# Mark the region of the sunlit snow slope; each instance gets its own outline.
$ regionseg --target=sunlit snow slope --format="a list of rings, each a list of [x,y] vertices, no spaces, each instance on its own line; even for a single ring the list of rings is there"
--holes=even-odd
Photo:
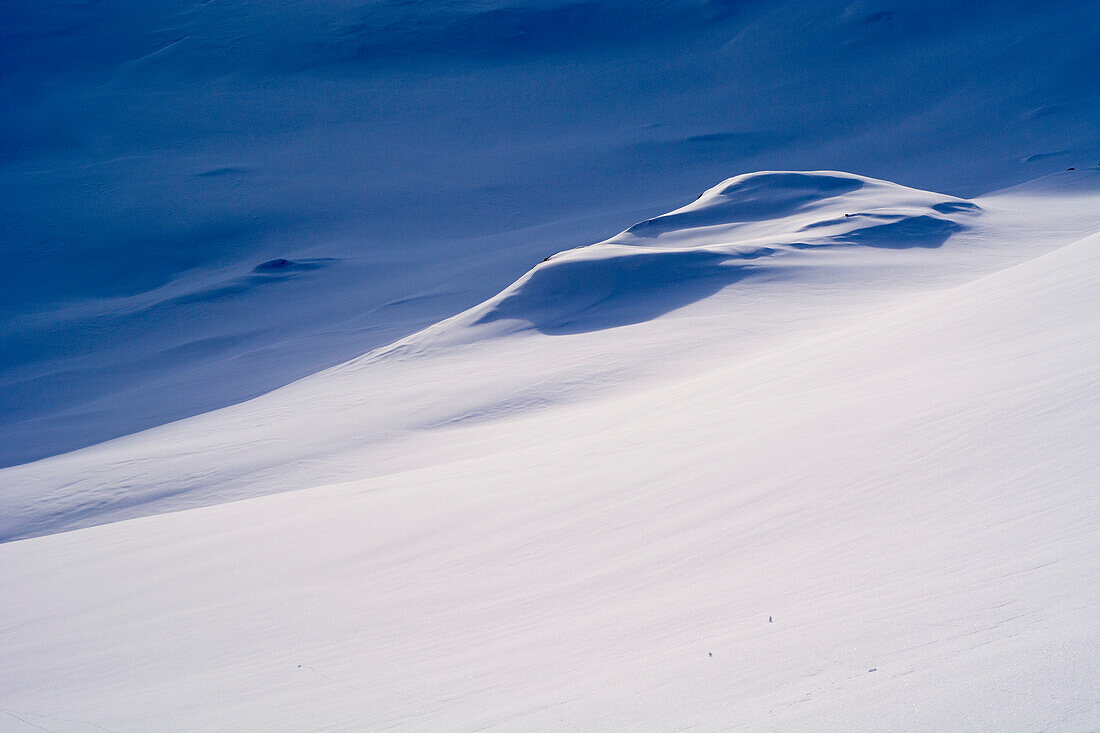
[[[1083,730],[1100,725],[1100,493],[1100,320],[1100,174],[1068,172],[969,201],[838,172],[756,173],[727,180],[684,208],[633,227],[607,242],[557,254],[486,303],[400,342],[247,403],[3,473],[7,538],[291,488],[303,489],[1,544],[0,713],[8,725],[53,730],[360,730],[716,730]]]
[[[495,730],[1100,730],[1100,429],[1100,2],[913,0],[475,0],[460,3],[387,0],[45,0],[0,3],[0,716],[0,731]]]
[[[0,467],[42,458],[238,402],[401,338],[489,298],[550,253],[604,239],[630,222],[665,212],[736,171],[818,168],[847,170],[966,197],[1100,160],[1099,3],[1079,0],[956,2],[952,0],[500,0],[409,2],[402,0],[104,0],[22,0],[0,6]]]

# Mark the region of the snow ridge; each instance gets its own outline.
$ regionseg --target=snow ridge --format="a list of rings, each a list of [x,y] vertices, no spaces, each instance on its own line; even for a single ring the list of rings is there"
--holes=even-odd
[[[776,260],[804,250],[857,246],[898,249],[940,247],[952,234],[964,230],[981,207],[961,198],[910,188],[862,176],[834,171],[792,172],[767,171],[733,177],[706,191],[693,203],[661,216],[640,222],[605,242],[563,252],[548,258],[499,295],[471,311],[474,325],[509,319],[524,322],[545,334],[565,334],[601,329],[645,321],[708,296],[729,285],[776,273]]]

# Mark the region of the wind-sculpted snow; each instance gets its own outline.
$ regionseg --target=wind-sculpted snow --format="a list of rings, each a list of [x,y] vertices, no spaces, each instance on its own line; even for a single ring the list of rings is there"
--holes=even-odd
[[[634,227],[604,242],[552,255],[494,298],[413,335],[248,402],[65,455],[0,471],[0,538],[13,539],[148,514],[409,469],[432,461],[463,460],[476,433],[513,419],[533,419],[681,378],[706,363],[741,361],[868,318],[928,292],[958,284],[1045,252],[1095,229],[1093,211],[1100,171],[1064,173],[1048,181],[974,202],[855,175],[834,172],[750,174],[727,180],[668,217],[685,228],[644,226],[650,236],[638,237]],[[320,261],[289,261],[263,262],[248,278],[311,277]]]
[[[600,241],[627,224],[667,211],[732,172],[834,167],[967,197],[1100,159],[1095,122],[1100,116],[1095,80],[1100,3],[1067,0],[962,3],[951,0],[532,0],[424,1],[241,0],[236,2],[23,0],[0,2],[0,255],[8,274],[0,289],[0,465],[20,464],[239,402],[404,337],[486,300],[552,252]],[[251,276],[257,264],[276,260],[329,262],[320,268]],[[743,197],[744,215],[773,217]],[[698,297],[679,293],[669,304]]]
[[[0,729],[132,731],[879,730],[1100,731],[1100,188],[1099,1],[1061,0],[0,0]]]
[[[834,172],[765,172],[738,176],[713,187],[688,206],[633,226],[607,242],[560,253],[537,266],[513,286],[475,311],[480,314],[474,324],[506,320],[524,321],[545,334],[564,334],[614,327],[648,320],[710,295],[731,284],[762,277],[773,278],[786,276],[785,259],[799,250],[841,246],[890,248],[939,247],[953,234],[964,229],[981,208],[972,202],[854,175]]]

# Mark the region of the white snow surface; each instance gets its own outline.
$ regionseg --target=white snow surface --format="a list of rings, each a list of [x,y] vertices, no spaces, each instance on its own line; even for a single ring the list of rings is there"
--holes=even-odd
[[[493,299],[408,338],[245,403],[1,473],[5,538],[0,554],[5,611],[0,637],[0,713],[15,730],[521,730],[1083,730],[1100,724],[1100,493],[1100,321],[1100,171],[1064,172],[970,201],[835,171],[755,173],[726,180],[689,205],[600,243],[554,255]]]
[[[1100,2],[913,0],[475,0],[40,1],[0,3],[0,681],[0,730],[27,731],[1100,730],[1100,423]]]

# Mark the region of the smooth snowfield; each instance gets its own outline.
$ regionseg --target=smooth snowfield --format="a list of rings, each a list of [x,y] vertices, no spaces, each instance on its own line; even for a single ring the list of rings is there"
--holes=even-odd
[[[92,448],[3,472],[7,537],[97,526],[0,544],[5,614],[0,636],[0,712],[13,729],[93,729],[702,730],[1081,730],[1100,725],[1100,494],[1100,321],[1100,262],[1096,171],[1066,173],[970,202],[845,173],[762,173],[729,180],[694,204],[600,244],[557,255],[484,304],[387,348],[250,402]],[[667,307],[646,310],[619,282],[590,303],[591,268],[636,283]],[[162,511],[295,487],[305,489],[99,525],[132,512]],[[586,285],[568,298],[545,299],[542,277],[564,289],[576,274]],[[653,274],[652,257],[675,266],[671,282]]]

